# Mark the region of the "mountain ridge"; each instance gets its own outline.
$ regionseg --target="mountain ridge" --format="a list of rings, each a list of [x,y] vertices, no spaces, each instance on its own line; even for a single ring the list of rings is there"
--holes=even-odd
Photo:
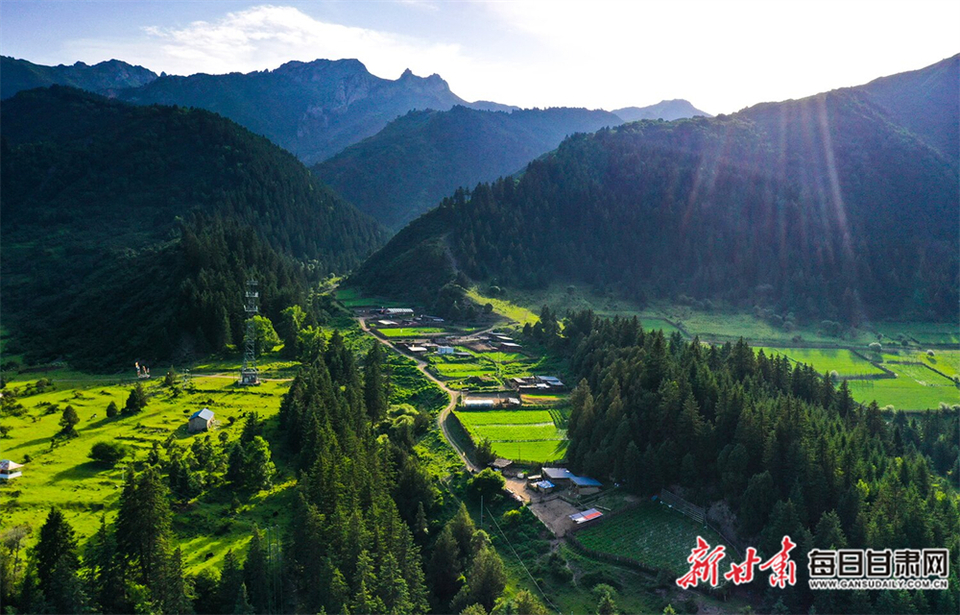
[[[121,60],[113,59],[89,65],[79,61],[71,65],[46,66],[7,56],[0,56],[0,100],[10,98],[19,91],[54,85],[64,85],[99,93],[106,93],[120,89],[145,85],[160,77],[155,72],[138,65],[132,65]]]
[[[421,289],[415,298],[438,311],[450,306],[448,285],[468,278],[501,286],[538,287],[552,283],[579,282],[618,292],[641,303],[651,297],[674,298],[683,295],[719,300],[748,309],[757,306],[811,318],[857,322],[865,318],[950,318],[956,314],[958,269],[954,230],[959,212],[957,165],[903,125],[864,88],[848,88],[793,101],[760,104],[732,115],[663,122],[646,120],[566,139],[557,150],[529,164],[519,180],[509,179],[458,191],[406,228],[363,264],[349,282],[382,293],[404,293],[401,277],[435,281],[433,289]],[[915,106],[925,114],[943,113],[939,98]],[[945,79],[939,64],[922,70]],[[898,100],[913,101],[907,89]]]

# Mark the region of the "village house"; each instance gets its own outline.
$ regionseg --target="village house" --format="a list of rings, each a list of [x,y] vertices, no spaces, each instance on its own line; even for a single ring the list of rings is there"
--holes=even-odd
[[[214,419],[214,412],[207,408],[203,408],[190,416],[188,423],[188,431],[192,433],[196,433],[209,430],[210,429]]]
[[[23,465],[9,460],[0,460],[0,480],[10,480],[21,476],[22,472],[18,469],[24,466]]]
[[[544,393],[564,391],[566,388],[563,382],[558,378],[550,376],[532,376],[528,377],[514,377],[509,380],[509,385],[520,393]]]

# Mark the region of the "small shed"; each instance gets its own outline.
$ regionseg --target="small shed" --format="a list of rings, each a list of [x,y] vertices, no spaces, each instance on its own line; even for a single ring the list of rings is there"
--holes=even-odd
[[[436,349],[437,354],[442,355],[454,355],[455,351],[454,347],[450,346],[437,346],[437,351]]]
[[[540,480],[540,481],[533,483],[533,488],[542,493],[550,493],[555,489],[555,485],[551,482],[547,480]]]
[[[493,461],[489,465],[495,469],[503,471],[509,468],[513,465],[513,461],[508,459],[502,458],[497,458]]]
[[[578,525],[597,519],[603,516],[603,513],[594,508],[592,508],[585,511],[571,515],[568,517]]]
[[[207,408],[203,408],[190,416],[188,423],[188,432],[195,433],[209,430],[214,418],[214,412]]]
[[[23,465],[9,460],[0,460],[0,480],[10,480],[21,476],[22,472],[18,469],[24,466]]]
[[[571,481],[579,496],[585,496],[594,494],[599,492],[602,486],[600,482],[592,478],[577,476],[572,476]]]
[[[463,400],[463,405],[465,410],[474,410],[491,409],[495,407],[497,400],[493,398],[467,398]]]

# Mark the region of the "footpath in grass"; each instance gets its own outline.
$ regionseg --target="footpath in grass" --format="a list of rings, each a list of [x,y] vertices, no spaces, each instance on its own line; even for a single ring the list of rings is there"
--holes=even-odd
[[[723,543],[722,539],[710,529],[695,522],[664,504],[645,501],[636,507],[599,522],[574,534],[581,544],[588,549],[632,559],[650,567],[668,571],[679,576],[688,571],[687,557],[697,544],[696,537],[701,536],[713,547]]]

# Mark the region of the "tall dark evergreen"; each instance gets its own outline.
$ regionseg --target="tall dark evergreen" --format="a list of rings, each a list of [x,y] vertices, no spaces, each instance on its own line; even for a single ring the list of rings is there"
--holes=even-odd
[[[78,546],[73,529],[58,508],[52,508],[39,532],[38,542],[34,548],[35,569],[38,581],[37,587],[48,604],[52,606],[55,612],[78,612],[83,608],[85,597],[78,573],[79,561],[77,550]]]
[[[385,417],[388,407],[388,399],[387,382],[384,372],[384,365],[383,352],[379,344],[373,344],[366,356],[364,363],[364,399],[368,415],[372,421],[376,422]]]
[[[117,554],[132,572],[132,578],[154,592],[157,597],[164,583],[165,568],[168,564],[170,545],[170,531],[171,515],[168,490],[156,469],[150,466],[138,475],[128,469],[121,495],[116,524]]]

